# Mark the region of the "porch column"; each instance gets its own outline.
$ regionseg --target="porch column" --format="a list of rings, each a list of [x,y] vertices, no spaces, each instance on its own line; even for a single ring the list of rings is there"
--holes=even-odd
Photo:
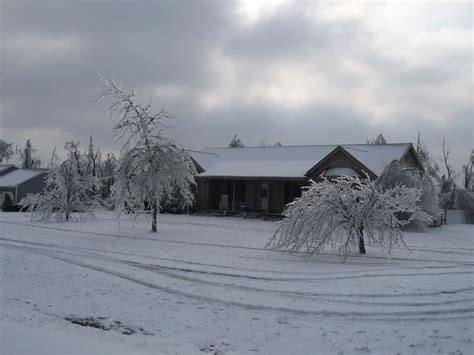
[[[270,212],[269,211],[270,201],[270,181],[267,181],[268,187],[267,192],[267,196],[266,213]]]
[[[209,190],[210,180],[206,179],[204,181],[204,187],[203,202],[203,206],[205,210],[209,209],[210,203],[210,197]]]
[[[231,211],[234,212],[235,200],[235,180],[231,181],[233,182],[232,199],[232,206]]]

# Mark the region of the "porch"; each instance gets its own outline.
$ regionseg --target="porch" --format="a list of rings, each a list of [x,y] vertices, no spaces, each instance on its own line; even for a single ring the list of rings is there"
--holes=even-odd
[[[285,205],[301,195],[301,187],[306,184],[305,179],[255,179],[197,178],[198,188],[196,199],[196,207],[201,210],[217,210],[228,211],[233,213],[240,212],[251,212],[265,214],[282,214]]]

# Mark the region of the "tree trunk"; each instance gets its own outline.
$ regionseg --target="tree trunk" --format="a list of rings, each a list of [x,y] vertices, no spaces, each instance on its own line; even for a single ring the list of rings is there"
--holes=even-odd
[[[151,231],[156,233],[157,231],[157,225],[158,209],[158,205],[155,200],[152,205],[152,229]]]
[[[359,253],[361,254],[365,254],[366,252],[364,240],[363,231],[363,227],[359,227],[358,231],[359,243]]]

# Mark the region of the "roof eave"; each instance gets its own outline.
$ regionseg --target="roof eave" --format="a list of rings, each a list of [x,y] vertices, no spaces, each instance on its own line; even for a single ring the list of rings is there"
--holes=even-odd
[[[224,175],[198,175],[194,177],[196,178],[203,179],[211,179],[226,180],[224,179],[233,180],[283,180],[302,181],[307,180],[307,176],[242,176],[228,175],[230,176]]]

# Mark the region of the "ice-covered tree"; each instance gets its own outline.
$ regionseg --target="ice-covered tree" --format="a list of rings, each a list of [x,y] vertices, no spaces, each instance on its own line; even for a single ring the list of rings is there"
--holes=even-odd
[[[152,231],[157,232],[157,222],[160,205],[166,197],[180,195],[185,205],[190,205],[193,201],[193,194],[192,189],[195,184],[194,177],[197,173],[192,160],[186,150],[164,134],[168,127],[165,122],[171,116],[163,109],[156,113],[151,112],[151,103],[144,105],[137,102],[134,90],[128,91],[119,79],[106,77],[101,75],[99,84],[103,91],[98,95],[97,100],[110,100],[109,112],[118,119],[114,126],[117,140],[123,143],[121,154],[116,171],[114,189],[115,204],[119,215],[123,209],[136,215],[151,209],[152,219]]]
[[[408,187],[420,187],[419,180],[420,182],[420,172],[406,169],[406,167],[397,160],[393,160],[382,172],[376,181],[376,186],[384,190],[395,187],[397,185],[402,185]]]
[[[454,171],[451,162],[451,150],[447,147],[447,143],[444,137],[443,140],[442,146],[443,156],[443,161],[447,174],[447,180],[452,181],[454,181]]]
[[[381,132],[378,136],[371,140],[368,140],[367,138],[366,143],[369,144],[374,144],[378,145],[383,144],[387,144],[387,142]]]
[[[383,191],[396,187],[398,185],[402,185],[406,187],[420,189],[422,193],[420,198],[419,205],[422,210],[426,212],[435,219],[439,217],[440,211],[438,197],[438,189],[431,178],[426,174],[422,174],[417,170],[409,169],[398,161],[394,160],[387,166],[376,181],[375,183],[377,187]]]
[[[96,208],[100,206],[100,201],[95,192],[100,186],[98,179],[90,175],[84,175],[81,165],[82,158],[77,149],[77,145],[73,142],[68,142],[65,147],[68,151],[68,158],[60,164],[56,156],[52,159],[53,163],[49,173],[46,178],[46,186],[43,192],[24,198],[20,203],[25,211],[32,213],[31,219],[46,222],[53,220],[60,222],[68,221],[77,216],[80,220],[88,217],[92,217]]]
[[[94,144],[93,143],[93,137],[91,134],[90,138],[88,148],[86,153],[84,154],[86,158],[86,174],[94,176],[101,177],[101,163],[102,157],[100,149],[96,149]]]
[[[428,149],[421,139],[421,132],[418,133],[417,141],[415,149],[418,157],[423,167],[426,177],[431,179],[433,184],[436,184],[440,182],[439,171],[440,169],[438,164],[436,162],[431,156]]]
[[[114,182],[115,171],[117,164],[117,160],[113,153],[108,153],[106,158],[102,165],[100,170],[101,172],[101,180],[103,185],[102,190],[102,197],[107,198],[110,196]]]
[[[464,188],[468,191],[473,191],[474,189],[474,175],[473,171],[474,163],[474,149],[472,149],[470,155],[469,162],[466,164],[462,166],[463,178],[463,182]]]
[[[9,143],[5,141],[2,139],[0,139],[0,163],[4,162],[2,161],[4,160],[8,161],[14,153],[13,148],[13,143]]]
[[[26,169],[34,168],[32,169],[39,168],[41,165],[41,161],[33,156],[33,154],[37,150],[33,148],[30,140],[29,138],[26,142],[25,147],[22,149],[17,149],[17,151],[20,156],[20,164],[22,168],[28,168]]]
[[[274,249],[288,251],[303,251],[309,254],[320,253],[327,247],[338,249],[340,253],[345,255],[358,246],[359,253],[365,254],[365,243],[377,244],[384,250],[390,251],[393,246],[404,243],[401,228],[415,219],[428,220],[429,216],[420,210],[417,204],[421,196],[421,190],[398,185],[383,192],[369,178],[349,177],[345,176],[337,178],[331,181],[325,179],[317,183],[313,181],[304,190],[301,197],[289,204],[283,214],[285,218],[280,222],[267,247]]]
[[[229,147],[232,148],[237,148],[244,147],[244,145],[238,137],[236,133],[229,144]]]

